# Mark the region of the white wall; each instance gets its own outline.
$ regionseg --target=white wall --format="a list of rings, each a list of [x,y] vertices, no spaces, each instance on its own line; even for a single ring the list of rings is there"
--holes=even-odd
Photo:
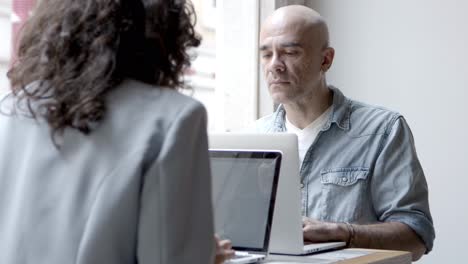
[[[385,106],[399,111],[406,117],[413,131],[419,156],[425,171],[430,191],[430,204],[436,230],[436,238],[433,252],[423,258],[419,263],[467,263],[465,251],[468,244],[468,196],[468,125],[467,120],[468,102],[468,1],[446,0],[383,0],[379,1],[365,0],[342,1],[336,0],[320,1],[308,0],[309,6],[314,7],[327,19],[330,27],[332,45],[336,50],[336,59],[328,78],[329,82],[338,86],[349,96],[366,102]]]

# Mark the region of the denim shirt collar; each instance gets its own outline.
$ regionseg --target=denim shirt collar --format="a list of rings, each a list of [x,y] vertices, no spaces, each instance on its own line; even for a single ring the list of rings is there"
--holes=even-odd
[[[344,130],[349,130],[350,126],[351,103],[349,99],[345,97],[341,91],[337,88],[333,86],[329,86],[329,88],[333,93],[332,114],[331,114],[327,123],[322,130],[328,130],[333,122],[340,128]]]
[[[332,123],[334,123],[340,128],[344,130],[349,130],[350,126],[350,119],[351,107],[350,100],[347,99],[339,89],[333,86],[329,86],[329,89],[333,92],[332,113],[324,127],[323,126],[322,131],[326,131],[330,128]],[[283,105],[279,105],[277,109],[274,114],[274,120],[272,130],[275,132],[286,132],[285,121],[286,112]]]

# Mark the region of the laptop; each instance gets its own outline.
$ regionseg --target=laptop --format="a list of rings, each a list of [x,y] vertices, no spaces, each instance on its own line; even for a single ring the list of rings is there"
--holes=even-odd
[[[300,176],[299,173],[300,163],[298,155],[298,146],[297,135],[290,133],[272,133],[268,134],[250,133],[209,133],[209,144],[211,148],[253,149],[276,149],[282,152],[282,158],[275,210],[275,215],[273,220],[270,243],[270,253],[294,255],[302,255],[334,249],[345,247],[346,242],[338,242],[316,243],[304,244],[302,227]]]
[[[277,188],[282,155],[280,151],[259,150],[209,149],[212,175],[212,193],[214,212],[215,232],[222,239],[230,239],[236,255],[226,263],[238,264],[245,263],[254,263],[264,259],[268,256],[268,251]]]

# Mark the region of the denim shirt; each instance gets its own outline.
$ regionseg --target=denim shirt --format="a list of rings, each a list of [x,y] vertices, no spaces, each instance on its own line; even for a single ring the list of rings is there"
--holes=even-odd
[[[333,93],[332,114],[305,155],[300,171],[302,184],[302,209],[303,215],[323,221],[334,222],[349,222],[359,224],[369,224],[383,222],[401,222],[412,228],[424,242],[428,252],[432,249],[435,233],[428,203],[428,188],[422,168],[418,159],[412,134],[408,125],[402,115],[383,108],[372,106],[346,98],[336,87],[329,87]],[[280,105],[275,113],[258,120],[255,125],[257,132],[273,133],[286,131],[285,122],[285,108]]]

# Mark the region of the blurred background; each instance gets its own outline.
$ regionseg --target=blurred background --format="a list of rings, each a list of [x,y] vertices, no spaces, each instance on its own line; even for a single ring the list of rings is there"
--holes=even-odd
[[[244,127],[260,117],[272,112],[274,108],[259,71],[258,54],[258,35],[260,22],[276,8],[290,4],[302,4],[314,8],[324,16],[329,25],[332,45],[336,51],[335,61],[328,76],[329,83],[338,87],[349,97],[372,104],[384,106],[402,113],[412,128],[419,156],[427,177],[430,193],[430,203],[436,231],[435,249],[418,263],[465,263],[464,247],[468,244],[468,232],[465,226],[468,222],[467,190],[468,186],[468,146],[467,136],[468,92],[468,1],[458,0],[356,0],[350,1],[324,0],[192,0],[198,15],[197,29],[203,37],[203,45],[194,52],[198,55],[186,77],[193,89],[189,92],[206,105],[209,116],[209,130],[214,131],[232,131]],[[8,93],[9,85],[5,75],[12,58],[13,32],[20,27],[35,0],[0,0],[0,94]]]
[[[9,85],[6,76],[6,72],[8,68],[10,59],[10,55],[12,22],[11,17],[12,19],[12,5],[11,0],[0,0],[0,96],[6,93],[9,87]]]

